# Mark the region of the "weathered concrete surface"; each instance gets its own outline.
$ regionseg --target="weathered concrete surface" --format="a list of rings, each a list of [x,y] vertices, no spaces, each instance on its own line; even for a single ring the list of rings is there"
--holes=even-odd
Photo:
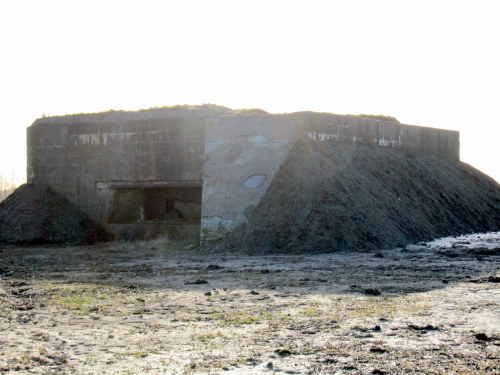
[[[205,131],[205,153],[203,175],[202,211],[201,228],[201,241],[208,241],[222,238],[236,226],[246,221],[246,215],[260,202],[280,165],[285,159],[301,133],[302,128],[299,123],[292,115],[267,115],[262,116],[235,116],[212,119],[207,123]]]
[[[171,183],[201,186],[204,131],[204,119],[196,118],[164,118],[125,122],[92,123],[71,121],[55,125],[49,121],[39,120],[28,129],[28,182],[47,184],[79,206],[82,210],[98,221],[105,222],[111,213],[114,190],[118,182],[144,183],[148,186],[157,186],[159,182],[165,184]]]
[[[231,116],[209,120],[205,132],[205,155],[203,185],[201,237],[203,243],[223,238],[236,227],[247,222],[247,217],[261,201],[280,166],[286,159],[291,149],[299,138],[314,142],[325,142],[346,144],[359,143],[372,146],[404,149],[418,153],[429,153],[452,159],[459,159],[459,132],[400,124],[396,122],[312,112],[302,112],[287,115],[249,116]],[[310,172],[305,169],[297,172],[306,175]],[[314,169],[320,165],[310,165]]]
[[[385,121],[353,116],[344,116],[325,113],[301,112],[294,115],[307,125],[304,133],[305,137],[315,141],[323,141],[339,143],[359,143],[376,146],[405,149],[426,154],[431,153],[444,157],[459,160],[460,143],[458,131],[453,131],[419,126],[407,125],[392,121]]]
[[[276,115],[255,114],[260,112],[255,110],[235,112],[228,108],[213,106],[182,107],[156,109],[134,112],[116,111],[94,114],[84,114],[38,119],[28,130],[28,182],[46,184],[67,198],[94,219],[114,229],[117,225],[138,224],[144,228],[149,215],[154,220],[173,219],[177,210],[179,216],[201,227],[201,240],[208,241],[220,239],[237,226],[246,222],[248,216],[264,197],[271,182],[297,140],[307,140],[320,143],[349,144],[357,143],[371,146],[404,149],[415,154],[433,154],[443,158],[459,160],[459,132],[398,124],[393,121],[310,112]],[[176,196],[176,202],[161,202],[161,197],[172,200],[171,191],[197,188],[197,197],[186,199],[183,194]],[[130,204],[135,212],[127,212],[116,221],[117,205]],[[161,192],[158,199],[150,199],[151,188]],[[172,212],[160,213],[162,205],[171,207]],[[122,193],[128,189],[132,192],[126,200]],[[158,231],[152,226],[146,233]],[[303,169],[305,175],[311,172]]]

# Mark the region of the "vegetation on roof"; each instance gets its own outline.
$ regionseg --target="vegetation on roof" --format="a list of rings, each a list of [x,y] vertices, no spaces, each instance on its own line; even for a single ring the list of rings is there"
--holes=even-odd
[[[395,122],[400,123],[398,119],[392,116],[383,115],[379,114],[378,115],[372,114],[360,114],[356,115],[350,114],[348,114],[344,116],[349,116],[356,117],[372,119],[386,121],[391,121]]]
[[[205,103],[201,105],[190,105],[186,104],[169,106],[153,107],[136,110],[114,110],[112,109],[107,111],[83,113],[84,112],[62,115],[50,116],[42,113],[42,118],[55,117],[66,117],[86,115],[100,115],[116,113],[134,113],[146,111],[165,110],[208,110],[212,112],[216,115],[245,115],[266,114],[270,113],[266,111],[258,108],[240,109],[235,109],[210,103]]]
[[[259,108],[235,109],[211,103],[205,103],[201,105],[192,105],[186,104],[169,106],[153,107],[136,110],[110,110],[101,112],[87,113],[79,113],[56,116],[48,116],[44,114],[41,118],[52,117],[66,117],[84,115],[99,115],[115,113],[134,113],[146,111],[165,110],[173,110],[171,111],[180,110],[207,110],[211,112],[215,115],[266,115],[271,113]],[[399,123],[396,117],[378,114],[346,114],[345,116],[364,118],[386,121],[391,121]]]

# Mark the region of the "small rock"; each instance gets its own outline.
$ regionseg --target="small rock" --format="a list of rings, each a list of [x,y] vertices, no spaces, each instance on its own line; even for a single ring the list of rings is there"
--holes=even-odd
[[[475,338],[480,341],[488,341],[490,338],[484,333],[479,333],[475,335]]]
[[[380,325],[376,325],[373,329],[375,331],[381,331],[381,329]]]
[[[319,331],[313,329],[309,329],[307,330],[301,331],[301,334],[315,334]]]
[[[368,289],[364,289],[363,292],[365,294],[375,296],[380,296],[381,294],[381,293],[378,289],[374,288],[366,288]]]
[[[444,279],[442,281],[443,284],[448,284],[448,280]]]
[[[273,369],[273,363],[272,362],[268,362],[266,366],[268,369]]]
[[[370,352],[373,353],[382,354],[386,352],[388,350],[383,349],[379,347],[374,347],[370,349]]]
[[[210,264],[212,265],[207,266],[207,270],[218,270],[223,269],[223,267],[215,264]]]
[[[378,369],[374,369],[371,374],[381,375],[385,375],[387,373],[383,371]]]
[[[259,292],[253,291],[253,290],[249,292],[249,294],[254,295],[259,295]]]
[[[354,327],[353,330],[360,332],[367,332],[368,330],[366,328],[360,327]]]
[[[290,350],[286,349],[277,349],[275,352],[281,357],[287,357],[291,355],[292,354]]]
[[[192,282],[185,282],[185,285],[194,284],[198,285],[203,284],[208,284],[208,281],[207,281],[203,279],[197,279],[196,281]]]
[[[409,327],[407,328],[420,331],[438,330],[439,330],[439,328],[435,326],[432,325],[420,326],[412,324],[411,324],[407,326]]]
[[[205,292],[204,295],[207,296],[212,296],[212,294],[209,290],[208,292]]]
[[[376,253],[374,256],[374,257],[379,258],[384,258],[384,255],[381,253]]]

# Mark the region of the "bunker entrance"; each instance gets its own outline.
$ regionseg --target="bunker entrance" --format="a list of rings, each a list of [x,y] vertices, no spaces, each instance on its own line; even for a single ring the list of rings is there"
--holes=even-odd
[[[108,223],[113,224],[128,224],[146,222],[159,222],[177,224],[200,224],[201,212],[201,186],[190,186],[186,187],[159,187],[149,188],[145,187],[135,188],[114,188],[114,193],[113,206],[109,218]]]

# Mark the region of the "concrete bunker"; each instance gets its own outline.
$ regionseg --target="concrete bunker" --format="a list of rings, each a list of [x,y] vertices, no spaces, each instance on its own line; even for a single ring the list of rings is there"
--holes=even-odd
[[[323,170],[325,160],[316,158],[318,153],[341,158],[349,154],[360,155],[361,149],[400,150],[422,157],[431,154],[452,164],[459,161],[459,132],[402,124],[393,119],[383,117],[347,116],[324,113],[304,112],[285,114],[268,114],[262,111],[235,111],[222,107],[209,105],[151,109],[136,112],[112,111],[104,113],[49,117],[36,120],[27,130],[28,183],[47,185],[66,198],[117,237],[130,239],[151,238],[167,234],[172,239],[198,239],[203,243],[217,242],[250,222],[252,210],[260,205],[275,205],[280,203],[265,201],[270,189],[280,175],[284,177],[287,164],[305,144],[311,146],[301,160],[305,163],[287,178],[283,190],[289,190],[301,175]],[[310,201],[296,209],[292,201],[290,216],[310,206]],[[326,172],[316,177],[322,181],[329,178]],[[316,195],[315,184],[310,190],[311,199]],[[340,181],[334,180],[325,189],[335,186]]]

